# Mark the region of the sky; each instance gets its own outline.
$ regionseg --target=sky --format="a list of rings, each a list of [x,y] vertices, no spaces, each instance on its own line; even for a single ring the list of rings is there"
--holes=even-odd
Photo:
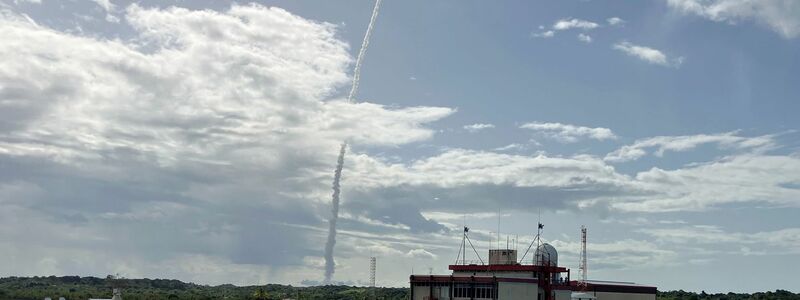
[[[177,279],[205,284],[319,284],[323,278],[324,249],[331,206],[331,183],[340,143],[347,142],[333,279],[338,283],[364,285],[369,281],[369,256],[377,257],[377,284],[383,286],[407,286],[409,274],[448,274],[447,266],[455,261],[464,224],[483,259],[488,249],[513,239],[522,252],[543,222],[542,239],[558,248],[560,264],[578,271],[580,225],[587,225],[589,279],[631,281],[667,289],[748,292],[782,289],[798,292],[796,269],[800,268],[800,149],[800,2],[775,0],[535,1],[384,1],[365,57],[356,102],[346,101],[357,56],[374,1],[244,1],[0,0],[0,266],[0,276],[71,275]]]

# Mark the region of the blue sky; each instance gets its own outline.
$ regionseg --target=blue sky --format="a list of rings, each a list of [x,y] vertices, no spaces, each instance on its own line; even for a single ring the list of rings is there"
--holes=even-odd
[[[793,290],[800,254],[800,136],[799,101],[800,5],[789,1],[679,0],[620,2],[606,1],[384,1],[363,66],[357,103],[346,103],[355,58],[373,8],[371,1],[96,1],[1,0],[0,13],[0,227],[0,275],[78,275],[174,278],[207,284],[314,283],[322,280],[323,250],[330,207],[330,188],[339,142],[348,141],[334,280],[351,284],[366,284],[370,256],[378,256],[378,284],[405,287],[409,273],[446,273],[460,243],[460,229],[465,219],[483,255],[497,229],[498,210],[502,235],[528,244],[540,214],[545,227],[544,239],[558,248],[562,265],[577,269],[580,224],[589,226],[589,278],[640,282],[664,289],[727,291]]]

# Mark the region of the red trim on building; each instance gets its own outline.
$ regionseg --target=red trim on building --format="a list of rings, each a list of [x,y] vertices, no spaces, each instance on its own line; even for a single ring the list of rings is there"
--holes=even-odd
[[[653,286],[637,285],[633,285],[622,283],[610,283],[606,284],[598,283],[587,282],[587,285],[585,289],[588,292],[605,292],[628,293],[656,294],[657,288]],[[578,281],[571,281],[570,284],[573,290],[577,291],[581,289],[578,285]]]
[[[476,265],[449,265],[449,270],[467,272],[493,272],[491,271],[500,272],[504,271],[521,272],[542,272],[559,273],[566,272],[569,270],[563,267],[551,266],[525,265]]]
[[[412,287],[415,283],[419,284],[442,283],[485,283],[508,282],[534,283],[541,286],[540,281],[534,278],[493,277],[483,276],[459,276],[437,275],[411,275],[410,280]],[[616,284],[612,283],[606,284],[587,282],[585,292],[603,292],[626,293],[656,294],[657,287],[652,286],[634,285],[630,285],[622,283]],[[552,284],[553,290],[567,290],[578,291],[582,289],[578,285],[578,281],[570,281],[572,282],[561,284]]]
[[[448,282],[457,283],[483,283],[506,282],[511,282],[532,283],[539,284],[539,280],[534,278],[525,278],[503,277],[472,276],[458,276],[436,275],[412,275],[410,278],[411,283],[450,283]],[[566,283],[558,286],[562,286],[568,290],[570,287]]]

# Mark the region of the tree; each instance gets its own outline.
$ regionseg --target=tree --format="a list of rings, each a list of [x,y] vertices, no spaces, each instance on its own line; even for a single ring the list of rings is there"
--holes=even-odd
[[[253,298],[257,300],[264,300],[268,299],[268,294],[267,292],[262,289],[264,288],[259,287],[253,294]]]

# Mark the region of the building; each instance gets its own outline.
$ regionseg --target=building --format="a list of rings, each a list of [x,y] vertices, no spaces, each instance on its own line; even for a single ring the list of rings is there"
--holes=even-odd
[[[596,281],[572,281],[570,275],[570,269],[558,265],[558,253],[552,245],[545,243],[537,246],[534,256],[530,264],[521,264],[517,259],[517,249],[490,249],[488,263],[469,262],[465,259],[448,266],[452,273],[448,275],[410,275],[411,300],[465,300],[484,299],[507,300],[525,299],[544,300],[655,300],[656,287],[626,282]],[[466,254],[466,242],[462,242],[459,257]],[[464,240],[468,242],[468,228],[465,228]]]

